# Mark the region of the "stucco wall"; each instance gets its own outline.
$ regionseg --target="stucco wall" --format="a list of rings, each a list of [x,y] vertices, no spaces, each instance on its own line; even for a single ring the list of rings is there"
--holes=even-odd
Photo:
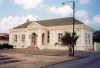
[[[75,26],[75,31],[77,34],[78,36],[79,34],[79,37],[76,44],[75,49],[78,50],[84,50],[93,49],[92,40],[92,30],[91,29],[87,27],[82,25],[83,26],[79,25],[81,26]],[[60,33],[64,34],[66,32],[72,32],[72,29],[73,27],[69,25],[70,26],[67,26],[63,27],[65,26],[61,27],[62,26],[56,27],[52,27],[50,31],[51,32],[50,35],[50,46],[49,44],[47,48],[54,49],[52,48],[60,49],[63,47],[59,46],[54,46],[55,43],[61,43],[59,42],[58,41],[58,33]],[[85,39],[85,33],[90,34],[90,42],[86,42]],[[64,46],[63,49],[65,48]]]
[[[16,31],[11,31],[9,34],[9,44],[14,45],[14,48],[25,48],[29,46],[29,35],[28,31],[24,29],[25,30],[22,29],[21,31],[20,29]],[[22,37],[23,33],[25,36],[25,42],[22,42]],[[14,42],[14,35],[17,35],[17,42]]]
[[[96,51],[100,51],[100,43],[96,42],[94,42],[94,50]]]
[[[72,25],[62,26],[56,26],[46,27],[38,26],[38,25],[34,27],[33,28],[34,25],[35,24],[32,25],[26,29],[23,28],[19,29],[11,30],[10,33],[9,38],[10,36],[9,41],[9,43],[15,46],[17,47],[15,48],[26,48],[30,46],[31,44],[31,38],[30,37],[32,33],[36,33],[37,35],[37,44],[38,48],[43,49],[66,49],[66,47],[58,46],[54,46],[55,43],[61,43],[59,42],[58,41],[58,33],[60,33],[64,34],[66,32],[72,32],[73,31],[72,28],[73,28]],[[79,50],[83,50],[92,48],[92,33],[91,28],[85,27],[87,26],[79,25],[75,25],[75,31],[79,36],[78,40],[77,41],[77,45],[76,43],[75,49]],[[85,33],[86,33],[90,34],[91,38],[91,39],[90,43],[86,43],[85,40]],[[21,42],[21,35],[24,34],[25,34],[26,38],[26,42],[24,43]],[[51,32],[50,33],[50,41],[51,42],[47,43],[47,31]],[[43,32],[45,35],[45,43],[46,44],[42,45],[42,36]],[[14,35],[18,35],[18,42],[15,43],[14,40]]]
[[[9,43],[9,40],[0,40],[0,44]]]

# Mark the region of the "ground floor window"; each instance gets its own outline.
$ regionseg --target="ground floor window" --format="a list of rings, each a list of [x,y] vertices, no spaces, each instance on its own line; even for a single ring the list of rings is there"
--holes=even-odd
[[[61,42],[62,34],[63,33],[58,33],[58,42]]]
[[[17,42],[17,35],[14,35],[14,42]]]
[[[85,41],[87,44],[87,33],[85,33]]]
[[[89,44],[90,42],[90,34],[88,34]]]
[[[49,44],[50,33],[48,30],[47,35],[47,41]]]
[[[22,37],[22,42],[25,42],[25,34],[23,34]]]

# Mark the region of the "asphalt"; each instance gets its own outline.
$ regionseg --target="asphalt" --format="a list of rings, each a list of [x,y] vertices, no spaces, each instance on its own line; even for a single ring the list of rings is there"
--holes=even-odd
[[[44,68],[100,68],[100,53],[95,53],[97,54],[92,54],[84,58],[80,59],[73,60],[60,63],[59,64],[51,65],[43,67]]]

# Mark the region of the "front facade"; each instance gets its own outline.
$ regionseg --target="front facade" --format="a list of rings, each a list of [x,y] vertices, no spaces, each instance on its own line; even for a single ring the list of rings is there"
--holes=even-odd
[[[34,47],[36,50],[36,48],[41,49],[65,49],[68,47],[60,46],[61,42],[61,38],[64,33],[67,32],[72,32],[72,19],[74,18],[62,18],[60,19],[45,20],[41,21],[27,21],[26,23],[16,27],[10,30],[9,37],[9,42],[12,46],[13,44],[15,48],[23,48]],[[75,49],[80,50],[84,50],[91,49],[93,48],[92,41],[92,28],[89,27],[77,20],[75,20],[75,31],[79,36],[79,37],[75,46]]]

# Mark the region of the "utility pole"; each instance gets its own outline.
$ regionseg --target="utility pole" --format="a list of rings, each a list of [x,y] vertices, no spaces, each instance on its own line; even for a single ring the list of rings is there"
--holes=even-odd
[[[74,31],[75,19],[75,1],[73,1],[73,57],[74,55],[74,37],[75,31]]]
[[[64,4],[72,2],[73,4],[73,34],[72,32],[73,36],[73,40],[72,38],[73,43],[72,41],[73,51],[73,57],[74,55],[74,37],[75,33],[74,29],[75,21],[75,1],[71,1],[67,2],[61,3]]]

